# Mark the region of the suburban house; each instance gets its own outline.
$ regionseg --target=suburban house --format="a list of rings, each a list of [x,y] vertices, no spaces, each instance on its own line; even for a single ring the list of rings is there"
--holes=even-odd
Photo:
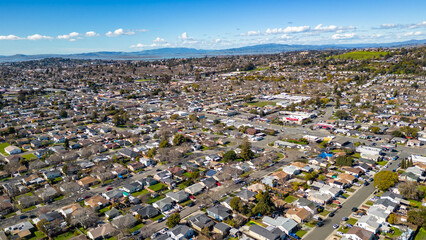
[[[232,211],[224,206],[222,205],[216,205],[207,209],[207,214],[211,217],[217,220],[222,221],[230,217]]]

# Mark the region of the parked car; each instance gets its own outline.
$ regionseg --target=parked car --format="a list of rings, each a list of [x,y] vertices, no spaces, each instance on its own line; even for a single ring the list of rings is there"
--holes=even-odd
[[[107,191],[109,191],[113,189],[113,187],[110,187],[106,188]]]
[[[324,225],[325,224],[321,221],[317,223],[317,226],[320,227]]]
[[[195,203],[193,202],[191,202],[186,206],[191,207],[195,205]]]
[[[343,221],[347,221],[348,219],[348,217],[343,217],[342,219]]]
[[[159,219],[158,218],[157,223],[163,222],[165,219],[165,217]]]
[[[335,216],[335,212],[331,212],[329,215],[329,217],[334,217]]]
[[[358,211],[358,208],[357,207],[353,207],[352,210],[352,212],[354,212]]]
[[[140,233],[140,230],[135,230],[137,231],[132,232],[132,236],[134,236]]]
[[[368,186],[369,184],[368,180],[367,182],[366,180],[364,183],[364,186]]]
[[[332,226],[334,227],[332,228],[336,229],[340,226],[337,224],[336,224]]]

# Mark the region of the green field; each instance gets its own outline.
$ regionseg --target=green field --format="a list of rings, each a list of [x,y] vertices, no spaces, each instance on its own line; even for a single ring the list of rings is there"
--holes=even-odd
[[[421,240],[426,239],[426,230],[423,228],[421,228],[417,234],[415,238],[415,240]]]
[[[151,186],[148,188],[154,191],[157,192],[167,187],[165,184],[161,183],[157,183],[157,184]]]
[[[24,154],[26,155],[22,155],[23,158],[27,160],[33,160],[38,158],[33,154]]]
[[[250,105],[259,107],[263,107],[269,105],[275,106],[276,104],[276,102],[266,101],[261,101],[259,102],[247,103],[247,105]]]
[[[295,202],[293,201],[297,200],[297,198],[290,195],[288,196],[284,199],[285,202],[290,203]]]
[[[80,235],[80,232],[76,230],[75,233],[70,231],[65,233],[61,234],[54,238],[56,240],[65,240],[73,238],[75,236]]]
[[[137,79],[139,80],[135,80],[135,82],[144,82],[149,81],[153,81],[156,79]]]
[[[11,145],[10,144],[5,142],[6,143],[1,143],[0,146],[0,153],[2,153],[2,154],[7,156],[10,154],[8,154],[3,150],[7,147]]]
[[[379,58],[386,55],[389,52],[379,52],[361,51],[357,51],[353,52],[350,52],[334,56],[331,58],[340,59],[347,59],[362,60],[366,60],[370,59]]]

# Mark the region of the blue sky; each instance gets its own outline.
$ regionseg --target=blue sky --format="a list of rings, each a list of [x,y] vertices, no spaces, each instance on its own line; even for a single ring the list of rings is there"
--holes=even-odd
[[[277,1],[223,0],[205,1],[201,0],[187,1],[169,0],[165,1],[155,0],[150,1],[74,0],[70,1],[62,0],[51,1],[43,0],[0,0],[0,55],[55,53],[76,53],[98,51],[136,51],[166,47],[186,47],[206,49],[221,49],[267,43],[300,44],[328,44],[349,43],[392,42],[426,38],[426,1],[363,0],[351,1],[335,0],[323,1],[283,0]]]

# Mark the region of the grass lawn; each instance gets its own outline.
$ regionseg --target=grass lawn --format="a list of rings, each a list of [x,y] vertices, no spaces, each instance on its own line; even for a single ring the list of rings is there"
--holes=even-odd
[[[386,232],[386,236],[391,237],[389,238],[395,239],[401,235],[402,233],[402,231],[397,228],[393,227],[390,228],[395,232],[393,234],[387,233]],[[424,236],[422,237],[424,238],[419,238],[422,239],[426,239],[426,232]],[[419,234],[421,230],[420,228],[419,232]],[[419,235],[418,233],[417,237]]]
[[[410,204],[410,206],[417,207],[415,208],[420,208],[422,205],[422,203],[418,201],[414,200],[409,200]]]
[[[379,58],[386,55],[388,53],[386,52],[380,51],[382,52],[368,51],[353,51],[355,52],[350,52],[334,56],[331,58],[345,59],[364,60],[376,58]]]
[[[349,197],[349,194],[345,193],[341,195],[344,197],[347,198]]]
[[[297,200],[297,198],[290,195],[288,195],[284,200],[285,202],[290,203],[295,202],[293,201]]]
[[[117,237],[115,236],[112,237],[105,240],[117,240]]]
[[[73,234],[75,233],[70,231],[62,234],[61,234],[54,238],[56,240],[66,240],[78,235],[80,235],[80,232],[79,231],[75,231],[76,234]]]
[[[361,158],[360,153],[355,153],[351,156],[355,158],[360,158],[360,156]]]
[[[248,171],[242,174],[241,177],[245,177],[248,176],[253,173],[252,169],[251,171]]]
[[[296,232],[296,235],[301,238],[308,232],[304,230],[300,230]]]
[[[190,178],[191,177],[191,173],[189,172],[184,172],[186,173],[182,174],[188,178]]]
[[[314,222],[307,222],[309,223],[305,223],[305,225],[311,228],[315,227],[316,225],[316,223]]]
[[[129,233],[131,233],[140,229],[145,225],[142,223],[141,223],[137,225],[129,229],[128,228]]]
[[[368,200],[365,204],[369,206],[371,206],[375,203],[374,202],[369,200],[369,202]]]
[[[11,217],[16,215],[16,212],[11,212],[13,213],[10,213],[4,216],[6,218]]]
[[[159,197],[152,198],[146,203],[151,204],[164,198],[161,196],[157,196]]]
[[[279,159],[284,158],[284,155],[283,154],[278,152],[277,155],[277,156]]]
[[[319,214],[325,217],[329,214],[329,211],[325,210],[320,213]]]
[[[337,230],[344,233],[347,233],[350,228],[346,227],[341,227]]]
[[[245,224],[248,226],[250,226],[254,224],[264,227],[267,227],[265,225],[256,221],[251,220]]]
[[[82,227],[77,228],[86,235],[87,235],[87,231]]]
[[[355,190],[351,188],[347,189],[346,190],[350,192],[355,192]]]
[[[135,82],[144,82],[149,81],[153,81],[156,79],[137,79],[139,80],[135,80]]]
[[[422,228],[421,228],[415,238],[415,240],[421,240],[426,239],[426,229]]]
[[[34,236],[28,240],[37,240],[42,239],[46,237],[42,232],[38,231],[36,231],[35,233],[34,231]]]
[[[358,220],[354,218],[350,218],[347,220],[347,224],[348,223],[352,225],[356,225],[355,224]]]
[[[148,190],[144,189],[141,191],[132,193],[133,196],[136,197],[137,197],[144,194],[148,193]]]
[[[2,153],[2,154],[7,156],[10,154],[8,154],[3,150],[7,147],[11,145],[10,144],[5,142],[6,143],[1,143],[0,146],[0,153]]]
[[[38,158],[33,154],[24,154],[26,155],[22,155],[23,158],[27,160],[33,160]]]
[[[159,215],[150,219],[154,222],[158,220],[163,217],[165,216],[162,214]]]
[[[65,197],[62,195],[53,199],[55,200],[53,201],[58,201],[63,199]]]
[[[276,104],[276,102],[266,101],[261,101],[259,102],[247,103],[247,105],[250,105],[258,107],[263,107],[269,105],[275,106]]]
[[[109,179],[111,180],[106,180],[104,183],[104,184],[108,184],[114,182],[115,179]]]
[[[27,212],[36,208],[38,207],[34,206],[36,205],[29,207],[25,209],[21,210],[22,213]]]
[[[99,214],[103,214],[111,209],[109,207],[105,207],[103,208],[98,210]]]
[[[179,204],[183,207],[186,206],[192,202],[192,200],[190,199],[186,201]]]
[[[165,184],[161,183],[157,183],[157,184],[151,186],[148,188],[154,191],[157,192],[167,187]]]
[[[377,162],[378,165],[383,166],[387,164],[387,161],[381,161]]]

